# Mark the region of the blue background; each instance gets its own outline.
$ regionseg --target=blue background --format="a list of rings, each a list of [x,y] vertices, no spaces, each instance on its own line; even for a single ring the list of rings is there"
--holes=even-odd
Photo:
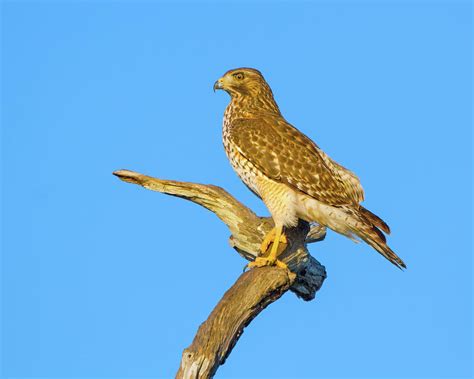
[[[217,378],[308,377],[470,377],[472,365],[472,262],[471,10],[469,2],[445,1],[270,3],[205,3],[105,2],[3,2],[2,7],[2,159],[3,166],[2,355],[4,377],[172,377],[179,366],[182,349],[190,344],[199,325],[239,275],[245,262],[228,246],[228,230],[213,214],[182,200],[154,193],[119,181],[111,172],[122,167],[160,177],[221,185],[261,214],[268,214],[263,205],[241,183],[226,160],[221,141],[221,119],[229,97],[224,93],[212,93],[212,85],[227,69],[243,66],[256,67],[264,73],[286,118],[315,140],[331,157],[358,173],[367,192],[365,206],[386,219],[393,229],[388,243],[408,264],[407,272],[399,271],[364,244],[357,245],[332,232],[323,243],[311,245],[311,251],[328,269],[328,279],[314,302],[305,303],[289,293],[265,310],[247,329]]]

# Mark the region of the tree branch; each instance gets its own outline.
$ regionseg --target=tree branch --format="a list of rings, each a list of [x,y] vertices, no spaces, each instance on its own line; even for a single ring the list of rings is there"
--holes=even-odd
[[[288,275],[288,271],[275,267],[263,267],[257,269],[253,269],[241,275],[235,284],[229,289],[204,323],[200,327],[191,345],[183,351],[181,365],[175,378],[212,378],[219,366],[225,363],[227,357],[243,332],[244,328],[267,306],[278,299],[288,290],[294,279],[295,275]]]
[[[200,327],[191,346],[184,351],[180,368],[176,378],[212,378],[219,365],[223,364],[246,326],[268,305],[277,299],[289,289],[299,297],[307,301],[312,300],[326,278],[325,268],[309,254],[306,245],[324,239],[326,232],[324,227],[300,221],[296,227],[286,230],[288,245],[281,248],[279,259],[288,265],[290,271],[275,267],[255,268],[241,275],[234,285],[229,289],[208,318]],[[150,190],[190,200],[212,211],[227,225],[231,233],[229,244],[244,258],[252,262],[259,254],[259,248],[264,237],[275,226],[271,217],[260,217],[223,189],[218,186],[159,179],[127,170],[120,170],[113,173],[125,182],[141,185]]]

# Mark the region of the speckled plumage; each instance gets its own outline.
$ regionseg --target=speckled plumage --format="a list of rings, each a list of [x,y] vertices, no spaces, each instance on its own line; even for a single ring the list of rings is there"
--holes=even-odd
[[[223,141],[226,153],[234,169],[242,180],[257,196],[261,197],[271,213],[276,225],[290,227],[296,225],[298,218],[311,222],[317,222],[351,238],[360,237],[398,267],[405,267],[404,262],[385,244],[385,237],[381,230],[389,234],[389,228],[382,220],[358,204],[364,200],[364,191],[356,175],[331,159],[312,141],[284,119],[273,97],[272,91],[260,73],[254,69],[242,68],[227,72],[216,84],[220,88],[226,90],[231,96],[231,101],[225,111],[223,123]]]

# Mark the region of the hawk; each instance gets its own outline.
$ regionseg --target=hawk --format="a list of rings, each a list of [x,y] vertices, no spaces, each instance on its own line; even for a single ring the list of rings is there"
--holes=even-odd
[[[275,100],[271,89],[260,72],[251,68],[238,68],[227,72],[214,83],[214,90],[224,90],[230,95],[231,100],[225,111],[223,121],[223,142],[227,156],[238,175],[251,191],[261,198],[269,210],[276,226],[265,238],[261,246],[261,251],[265,253],[272,243],[271,252],[265,257],[258,257],[248,267],[257,267],[269,265],[287,266],[277,259],[278,245],[287,242],[283,229],[296,226],[299,219],[324,225],[341,234],[357,241],[357,236],[364,241],[399,268],[406,268],[405,263],[387,246],[384,232],[390,234],[389,226],[380,218],[360,205],[364,198],[364,192],[359,180],[355,174],[331,159],[309,138],[284,119]]]

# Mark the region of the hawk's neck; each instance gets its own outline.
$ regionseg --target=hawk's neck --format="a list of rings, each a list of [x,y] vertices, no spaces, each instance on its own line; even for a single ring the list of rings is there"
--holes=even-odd
[[[226,118],[234,119],[241,118],[258,117],[259,115],[271,113],[277,115],[281,115],[279,108],[272,96],[258,96],[254,97],[246,96],[232,96],[231,101],[227,107],[225,113]]]

